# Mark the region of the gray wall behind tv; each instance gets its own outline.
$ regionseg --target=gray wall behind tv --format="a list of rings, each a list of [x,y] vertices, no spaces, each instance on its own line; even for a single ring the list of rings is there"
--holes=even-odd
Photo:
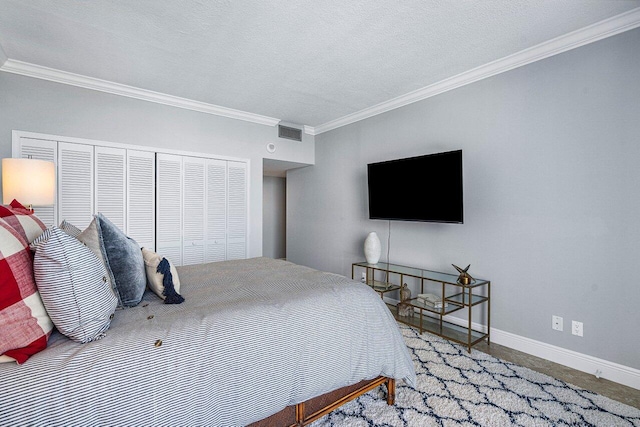
[[[0,158],[12,157],[12,129],[54,135],[99,140],[103,141],[233,157],[250,160],[249,229],[249,256],[258,256],[262,255],[262,218],[263,160],[265,156],[278,160],[312,164],[314,160],[314,138],[304,133],[302,143],[277,138],[277,128],[110,94],[8,73],[0,71]],[[277,153],[271,154],[265,150],[268,142],[276,143]]]
[[[640,30],[636,29],[317,136],[315,166],[288,172],[287,258],[294,262],[350,276],[352,262],[363,260],[363,242],[368,232],[376,230],[382,242],[382,260],[386,260],[388,221],[368,220],[366,163],[458,149],[463,149],[465,221],[463,225],[391,221],[390,262],[456,273],[451,264],[465,266],[471,263],[470,274],[492,280],[491,326],[500,330],[635,368],[640,368],[640,192]],[[389,203],[430,203],[421,198],[421,187],[438,182],[414,183],[415,199],[399,201],[389,194]],[[584,338],[571,335],[571,320],[584,322]],[[551,315],[564,317],[564,332],[551,329]]]

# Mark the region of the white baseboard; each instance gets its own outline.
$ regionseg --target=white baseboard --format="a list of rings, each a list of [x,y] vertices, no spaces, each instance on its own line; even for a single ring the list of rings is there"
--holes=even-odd
[[[640,370],[556,346],[497,329],[492,327],[490,334],[491,342],[513,349],[596,376],[602,378],[640,390]],[[467,320],[451,316],[445,316],[443,319],[450,323],[462,326],[467,326]],[[472,322],[473,329],[484,332],[486,331],[486,325],[482,325]],[[384,297],[385,303],[398,304],[397,300]]]
[[[491,327],[491,341],[495,343],[575,369],[602,378],[640,390],[640,370],[622,365],[602,359],[524,337],[497,329]]]

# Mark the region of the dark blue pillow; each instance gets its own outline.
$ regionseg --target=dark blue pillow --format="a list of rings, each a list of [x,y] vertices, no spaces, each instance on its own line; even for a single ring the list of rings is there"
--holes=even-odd
[[[133,307],[141,302],[146,286],[146,273],[141,249],[137,242],[124,234],[121,230],[99,212],[95,217],[99,236],[107,258],[108,264],[112,274],[119,297],[119,307]]]

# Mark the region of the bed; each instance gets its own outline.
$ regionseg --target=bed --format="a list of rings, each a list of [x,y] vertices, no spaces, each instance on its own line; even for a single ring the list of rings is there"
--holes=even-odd
[[[306,425],[346,401],[370,389],[386,384],[389,403],[393,403],[395,379],[415,386],[415,374],[412,361],[393,317],[377,294],[367,286],[338,275],[319,271],[285,261],[260,258],[177,267],[184,304],[169,305],[149,291],[145,292],[142,302],[135,307],[117,310],[105,338],[84,344],[79,344],[54,331],[45,350],[34,355],[24,364],[0,363],[0,425],[209,425],[213,426],[266,425]]]

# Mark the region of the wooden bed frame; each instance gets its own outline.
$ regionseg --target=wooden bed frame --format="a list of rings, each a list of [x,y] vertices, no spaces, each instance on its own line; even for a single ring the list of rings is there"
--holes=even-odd
[[[365,380],[353,385],[344,387],[339,389],[316,397],[301,403],[287,407],[279,412],[269,417],[251,424],[247,427],[270,427],[279,426],[286,427],[296,427],[308,425],[337,408],[371,390],[383,384],[386,384],[387,390],[387,404],[393,405],[395,401],[395,379],[381,376],[371,380]]]

